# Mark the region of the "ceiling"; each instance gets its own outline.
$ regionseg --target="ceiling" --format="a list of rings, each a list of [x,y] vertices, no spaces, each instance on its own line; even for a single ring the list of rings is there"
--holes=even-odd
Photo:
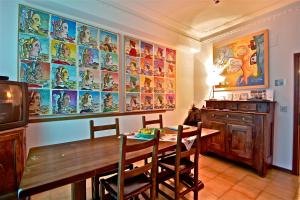
[[[116,8],[147,20],[191,38],[201,41],[207,39],[211,36],[218,33],[259,16],[300,0],[221,0],[217,5],[213,2],[217,0],[98,0],[99,2],[107,4]]]

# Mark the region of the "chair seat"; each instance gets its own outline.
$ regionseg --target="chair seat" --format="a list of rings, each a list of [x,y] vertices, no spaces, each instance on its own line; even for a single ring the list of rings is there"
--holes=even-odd
[[[143,174],[130,178],[124,180],[124,197],[129,196],[131,196],[135,194],[141,193],[141,191],[144,191],[150,188],[151,186],[151,180],[144,174]],[[101,184],[103,184],[109,192],[110,193],[116,198],[117,196],[117,188],[118,176],[116,175],[106,179],[101,179]]]
[[[160,159],[158,165],[163,168],[168,170],[175,171],[175,161],[176,155],[164,158]],[[179,168],[180,173],[183,173],[189,171],[194,168],[194,163],[190,160],[187,158],[181,158]]]

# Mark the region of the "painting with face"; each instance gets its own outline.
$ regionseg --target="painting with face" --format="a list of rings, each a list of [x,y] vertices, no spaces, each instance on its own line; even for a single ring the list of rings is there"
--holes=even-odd
[[[151,94],[141,94],[141,110],[153,110],[153,95]]]
[[[160,46],[158,45],[154,45],[154,56],[155,60],[160,60],[164,61],[165,57],[165,47]]]
[[[128,74],[126,74],[126,80],[125,84],[126,92],[140,92],[140,85],[139,76],[135,76]]]
[[[79,84],[79,89],[84,90],[93,90],[98,91],[100,88],[100,72],[99,70],[84,68],[80,68],[79,71],[79,75],[80,79]]]
[[[140,77],[141,91],[143,93],[151,93],[153,92],[154,82],[153,77],[151,76],[145,76],[141,75]]]
[[[175,83],[175,79],[173,79],[165,78],[165,83],[166,93],[175,93],[176,86]]]
[[[99,53],[98,49],[89,48],[85,46],[78,46],[78,57],[79,67],[82,67],[95,69],[99,69]]]
[[[29,114],[32,115],[45,115],[50,114],[50,90],[48,89],[29,89],[28,93],[29,95]]]
[[[102,51],[107,52],[117,53],[118,55],[118,34],[110,32],[104,30],[100,30],[100,45],[99,49]]]
[[[51,15],[51,24],[50,28],[51,36],[53,39],[62,41],[67,42],[73,43],[75,42],[76,28],[76,22],[64,18],[58,17],[60,16]]]
[[[154,92],[157,93],[164,93],[165,91],[165,87],[164,78],[162,77],[154,77]]]
[[[162,60],[154,60],[154,76],[164,77],[165,73],[164,65],[164,61]]]
[[[152,59],[142,58],[141,59],[141,73],[145,75],[152,76],[153,74],[153,61]]]
[[[101,92],[101,108],[102,112],[118,112],[119,110],[119,94],[114,92]]]
[[[177,77],[176,76],[176,68],[175,64],[169,63],[167,61],[166,66],[166,77],[173,78]]]
[[[36,61],[32,61],[22,60],[20,64],[20,81],[23,82],[27,82],[29,85],[29,87],[44,88],[49,88],[50,86],[50,64],[48,63]]]
[[[101,76],[101,91],[113,91],[118,92],[119,88],[119,84],[118,73],[115,73],[102,71]]]
[[[126,73],[128,74],[135,75],[139,75],[140,73],[140,58],[133,57],[129,56],[126,56]]]
[[[20,4],[19,9],[19,32],[22,33],[29,33],[37,35],[44,37],[48,37],[49,27],[49,14]]]
[[[100,112],[100,92],[92,91],[79,91],[79,112],[82,113],[93,113]]]
[[[97,43],[98,37],[98,29],[94,27],[86,25],[86,24],[77,23],[77,44],[82,45],[84,45],[88,46],[92,48],[96,48],[98,47]]]
[[[166,61],[170,63],[176,64],[176,50],[168,48],[166,48]]]
[[[118,54],[116,54],[108,52],[101,52],[101,61],[100,59],[101,66],[101,70],[116,72],[118,72],[119,68],[119,63]]]
[[[140,110],[140,93],[126,93],[126,103],[125,108],[126,106],[126,111],[130,112],[132,111],[136,111]]]
[[[55,89],[67,89],[76,90],[77,88],[77,81],[76,68],[73,66],[63,65],[55,64],[51,64],[51,72],[52,88]]]
[[[143,41],[141,41],[141,57],[143,57],[147,59],[153,59],[153,45],[149,43],[147,43]]]
[[[154,109],[164,109],[165,105],[165,95],[163,94],[154,94]]]
[[[19,37],[19,56],[21,60],[36,60],[45,62],[49,62],[49,40],[48,38],[44,38],[39,36],[35,36],[26,34],[20,34]]]
[[[51,62],[53,63],[65,65],[70,65],[75,66],[76,64],[76,45],[71,43],[66,43],[56,40],[52,40],[51,43],[51,52],[52,58]]]
[[[61,90],[52,90],[52,113],[55,114],[70,114],[77,113],[77,91]]]
[[[125,36],[124,37],[124,44],[125,54],[133,57],[139,57],[140,55],[140,40]]]
[[[165,97],[166,101],[166,105],[165,108],[168,109],[175,109],[176,98],[175,94],[166,94],[166,99]]]

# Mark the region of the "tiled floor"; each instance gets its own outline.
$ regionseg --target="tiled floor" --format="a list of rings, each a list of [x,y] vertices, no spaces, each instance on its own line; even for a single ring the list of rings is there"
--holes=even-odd
[[[199,194],[199,199],[206,200],[216,200],[214,199],[226,200],[300,200],[300,190],[299,188],[300,178],[274,169],[269,170],[267,176],[264,178],[259,177],[252,169],[240,166],[229,161],[209,156],[201,156],[200,161],[200,176],[205,185],[204,189],[201,190]],[[71,199],[70,194],[71,189],[70,185],[65,186],[49,191],[32,196],[31,200],[64,200]],[[91,195],[90,180],[87,180],[87,200],[91,199]],[[191,193],[186,195],[186,199],[193,199],[193,194]],[[161,196],[159,199],[163,199]]]

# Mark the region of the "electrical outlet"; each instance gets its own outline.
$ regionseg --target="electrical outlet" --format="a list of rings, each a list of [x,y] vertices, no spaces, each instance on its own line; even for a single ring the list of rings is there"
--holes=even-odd
[[[280,112],[287,112],[288,106],[284,105],[286,106],[280,106]]]
[[[285,81],[286,83],[285,79],[279,79],[275,80],[275,86],[281,86],[285,85]]]

